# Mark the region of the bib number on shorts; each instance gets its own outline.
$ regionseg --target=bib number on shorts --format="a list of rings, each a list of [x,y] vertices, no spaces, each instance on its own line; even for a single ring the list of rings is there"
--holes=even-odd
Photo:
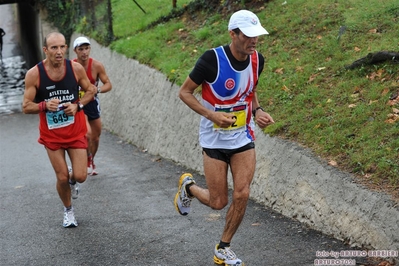
[[[74,116],[69,116],[65,114],[64,110],[58,110],[60,111],[52,112],[46,112],[46,118],[48,127],[51,131],[53,129],[65,127],[70,125],[74,123]]]
[[[245,131],[246,127],[247,111],[247,103],[235,103],[237,104],[225,105],[216,105],[215,107],[215,111],[218,112],[223,112],[232,114],[235,116],[233,116],[236,120],[233,124],[226,128],[222,128],[215,124],[213,126],[213,130],[216,131],[226,134],[232,134]]]

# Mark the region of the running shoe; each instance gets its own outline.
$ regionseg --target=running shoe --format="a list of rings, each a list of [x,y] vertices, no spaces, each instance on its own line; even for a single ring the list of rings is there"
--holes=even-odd
[[[72,199],[77,199],[78,197],[80,188],[79,183],[75,181],[75,184],[70,183],[71,195]]]
[[[195,184],[195,180],[193,179],[192,175],[188,173],[185,173],[180,177],[179,182],[178,191],[175,197],[174,202],[175,207],[178,212],[182,215],[186,215],[190,212],[190,208],[191,202],[194,197],[190,197],[187,193],[186,188],[187,185],[191,184]]]
[[[218,243],[215,247],[214,252],[214,262],[219,265],[230,266],[244,266],[244,264],[229,247],[225,247],[224,249],[218,248]]]
[[[63,227],[67,228],[70,227],[77,227],[78,225],[78,224],[75,218],[73,208],[69,209],[71,210],[64,210],[64,216],[63,223]]]
[[[72,167],[71,166],[67,166],[68,168],[69,180],[71,178],[72,174]]]
[[[68,166],[69,181],[71,192],[72,199],[77,199],[78,197],[79,192],[80,188],[78,182],[77,184],[76,180],[74,185],[71,180],[72,174],[72,167],[70,166]]]
[[[88,175],[92,175],[93,168],[92,167],[92,162],[93,164],[92,160],[92,156],[90,155],[89,154],[87,161],[87,173]]]
[[[99,173],[96,171],[96,167],[94,163],[94,159],[93,157],[91,166],[92,170],[91,175],[96,175]]]

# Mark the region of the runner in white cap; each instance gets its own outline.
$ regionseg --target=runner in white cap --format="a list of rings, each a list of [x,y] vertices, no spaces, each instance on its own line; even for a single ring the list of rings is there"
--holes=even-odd
[[[272,118],[259,104],[256,91],[259,76],[264,68],[264,57],[256,51],[258,36],[268,34],[255,14],[246,10],[241,10],[231,16],[228,28],[231,41],[229,45],[222,46],[206,51],[198,60],[194,68],[180,88],[179,96],[184,103],[201,116],[199,135],[199,141],[203,151],[203,163],[207,189],[196,185],[192,174],[186,173],[179,178],[178,189],[174,202],[176,210],[182,215],[187,215],[190,211],[190,203],[194,197],[202,203],[216,210],[220,210],[228,206],[228,183],[227,179],[229,166],[231,171],[233,183],[233,191],[232,202],[228,209],[224,228],[220,238],[220,242],[214,248],[214,262],[223,265],[243,265],[243,263],[230,248],[230,243],[238,228],[244,216],[250,192],[250,186],[255,170],[255,122],[261,129],[275,122]],[[194,95],[194,91],[202,84],[202,103]]]
[[[91,44],[88,38],[82,36],[75,39],[73,47],[77,57],[73,61],[80,63],[85,69],[90,82],[97,87],[97,92],[90,102],[83,109],[86,116],[88,132],[87,131],[88,147],[87,151],[88,157],[88,161],[87,170],[89,175],[98,175],[94,161],[94,158],[99,147],[101,131],[102,129],[101,114],[99,94],[108,92],[112,89],[112,85],[108,76],[106,73],[104,65],[100,62],[90,57],[91,48]],[[84,95],[84,91],[81,91],[80,96]],[[100,88],[99,81],[103,84]]]

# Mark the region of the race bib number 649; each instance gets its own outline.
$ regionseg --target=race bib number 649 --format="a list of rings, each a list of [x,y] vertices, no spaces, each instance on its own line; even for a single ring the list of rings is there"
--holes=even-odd
[[[63,109],[55,112],[46,112],[46,118],[48,127],[51,131],[53,129],[65,127],[70,125],[74,123],[74,116],[67,116]]]

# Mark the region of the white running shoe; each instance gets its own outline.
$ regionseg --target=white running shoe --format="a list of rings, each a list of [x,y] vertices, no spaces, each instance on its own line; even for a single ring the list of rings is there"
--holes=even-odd
[[[72,167],[70,166],[68,166],[69,180],[69,181],[71,192],[72,199],[77,199],[78,197],[79,192],[80,188],[78,183],[75,180],[75,184],[71,184],[72,171]]]
[[[79,183],[75,181],[75,184],[71,184],[70,182],[71,195],[72,199],[77,199],[79,194],[80,188],[80,187]]]
[[[92,164],[93,160],[92,162],[92,156],[90,156],[92,155],[88,156],[87,167],[87,173],[88,175],[92,175],[93,168]]]
[[[67,166],[68,168],[69,180],[71,178],[72,174],[72,167],[71,166]]]
[[[192,176],[192,175],[188,173],[184,173],[180,178],[179,181],[178,192],[177,192],[174,200],[174,204],[177,211],[182,215],[186,215],[190,212],[190,208],[191,202],[194,197],[190,197],[187,193],[186,188],[187,185],[195,183],[195,181]]]
[[[63,227],[67,228],[70,227],[77,227],[78,225],[78,224],[75,218],[73,208],[69,210],[70,211],[64,210],[64,212]]]
[[[215,247],[214,252],[214,262],[217,264],[227,266],[244,266],[244,264],[229,247],[225,247],[224,249],[218,249],[218,243]]]
[[[92,159],[91,170],[92,168],[91,175],[98,175],[98,172],[96,171],[96,167],[94,163],[94,159]]]

